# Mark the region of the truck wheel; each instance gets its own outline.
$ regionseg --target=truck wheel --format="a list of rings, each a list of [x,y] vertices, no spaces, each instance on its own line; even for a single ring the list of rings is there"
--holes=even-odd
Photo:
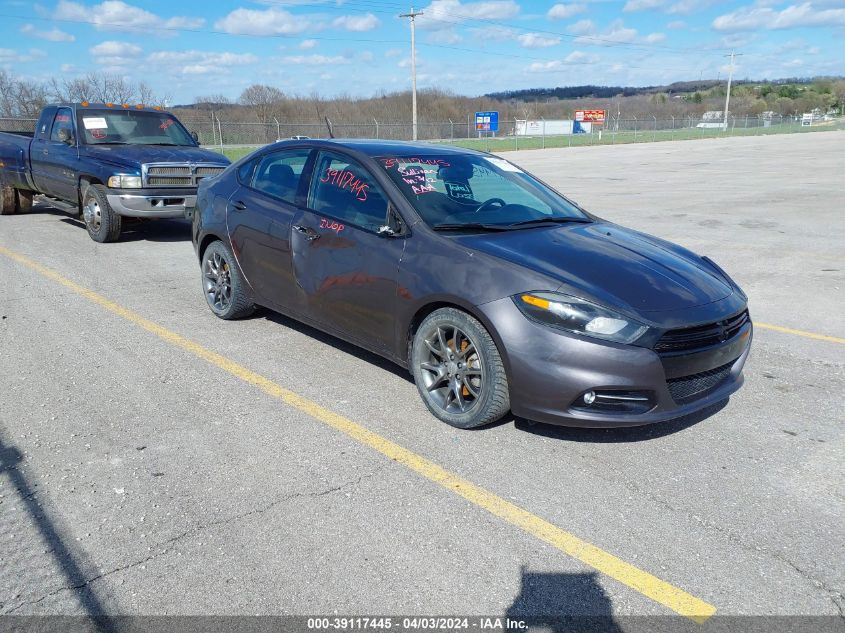
[[[26,190],[16,190],[16,213],[28,213],[31,211],[33,204],[33,192]]]
[[[101,185],[90,185],[86,191],[83,203],[83,214],[86,227],[90,236],[94,241],[102,243],[114,242],[119,239],[121,231],[121,222],[122,218],[113,211],[108,202],[105,192],[105,188]]]
[[[0,215],[10,215],[15,213],[15,190],[11,187],[6,185],[0,184]]]

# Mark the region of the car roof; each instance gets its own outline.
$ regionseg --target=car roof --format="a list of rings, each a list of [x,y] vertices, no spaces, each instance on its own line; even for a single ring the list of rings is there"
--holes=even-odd
[[[415,155],[483,155],[484,153],[465,148],[441,144],[373,139],[310,139],[307,144],[311,146],[329,149],[335,147],[349,149],[373,157],[396,155],[404,156]],[[274,145],[281,147],[295,144],[301,146],[303,142],[291,139],[278,142]]]
[[[81,111],[92,110],[105,110],[122,111],[127,110],[164,112],[165,110],[159,106],[149,106],[142,104],[103,103],[93,102],[64,102],[60,103],[51,103],[44,107],[52,107],[56,108],[60,107],[75,108]]]

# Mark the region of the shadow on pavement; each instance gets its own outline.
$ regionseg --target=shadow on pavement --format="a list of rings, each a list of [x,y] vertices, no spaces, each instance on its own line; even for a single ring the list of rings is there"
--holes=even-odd
[[[620,633],[623,631],[613,619],[611,601],[598,582],[596,573],[529,573],[523,565],[521,572],[521,590],[505,614],[510,621],[522,621],[530,630],[549,631],[553,633]]]
[[[574,428],[535,423],[522,419],[515,419],[515,427],[526,432],[550,438],[577,442],[606,443],[638,442],[656,439],[682,431],[703,421],[721,411],[727,404],[730,399],[726,398],[693,414],[665,422],[636,427],[614,428],[608,429],[586,428]]]
[[[114,631],[108,622],[95,619],[104,614],[104,608],[94,591],[88,583],[78,556],[74,554],[68,546],[59,526],[48,514],[37,499],[37,493],[28,481],[20,466],[23,461],[23,456],[17,448],[6,444],[0,437],[0,477],[7,477],[12,487],[12,494],[17,496],[24,510],[38,530],[40,538],[46,550],[53,558],[64,579],[62,586],[73,592],[88,617],[95,618],[92,629],[104,633]],[[11,559],[17,557],[25,563],[31,563],[36,556],[42,556],[43,549],[39,547],[39,552],[23,552],[19,550],[27,546],[18,532],[15,540],[18,544],[19,552],[6,551],[3,555],[5,572],[12,573]],[[12,521],[10,505],[14,499],[7,499],[3,502],[7,507],[2,525],[4,533],[9,525],[6,521]],[[36,569],[26,568],[17,571],[28,576],[37,573]],[[10,535],[4,534],[4,548],[11,547]],[[43,593],[48,593],[47,587],[38,587]],[[26,601],[20,593],[16,598]],[[4,606],[8,608],[10,604],[7,600]],[[12,529],[21,527],[11,524]]]

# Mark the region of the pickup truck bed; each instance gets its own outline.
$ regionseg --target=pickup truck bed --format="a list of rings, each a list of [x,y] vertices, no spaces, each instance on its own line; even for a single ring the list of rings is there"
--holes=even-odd
[[[92,239],[102,242],[115,241],[119,238],[122,218],[129,217],[149,219],[183,217],[191,213],[195,204],[197,184],[202,179],[220,174],[230,162],[223,155],[199,147],[195,139],[175,117],[157,108],[118,106],[111,104],[58,104],[45,107],[33,132],[0,132],[0,215],[30,210],[33,195],[40,194],[61,202],[61,207],[82,215]]]

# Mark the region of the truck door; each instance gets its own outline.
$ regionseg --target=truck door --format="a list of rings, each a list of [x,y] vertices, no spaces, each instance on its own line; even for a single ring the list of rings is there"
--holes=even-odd
[[[48,125],[50,134],[40,128],[44,125],[40,122],[30,150],[30,158],[34,183],[39,191],[71,202],[76,201],[78,151],[73,112],[72,108],[62,107],[57,109],[52,121]]]

